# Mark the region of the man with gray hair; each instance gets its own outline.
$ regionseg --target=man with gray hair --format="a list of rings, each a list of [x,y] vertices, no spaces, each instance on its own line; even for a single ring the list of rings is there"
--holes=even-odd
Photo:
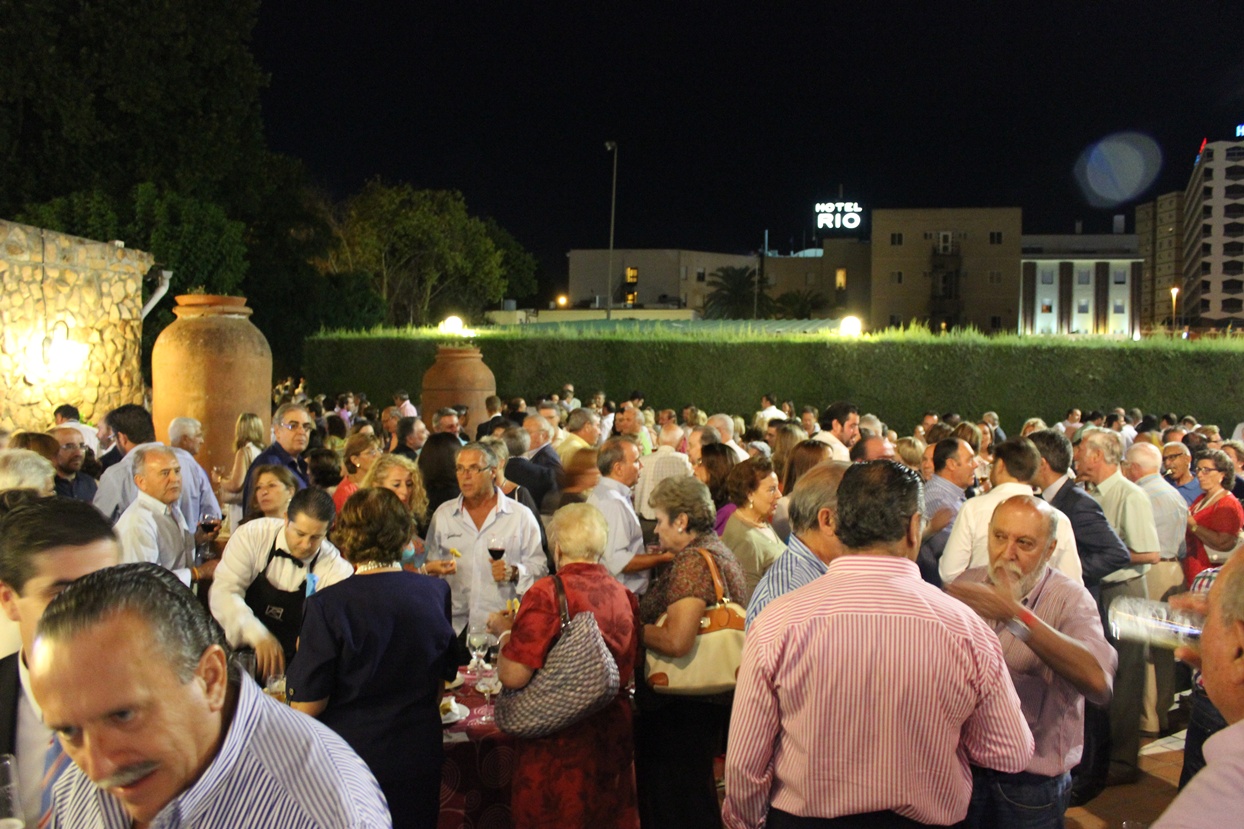
[[[309,479],[307,463],[303,456],[308,447],[314,423],[306,407],[301,404],[287,403],[280,406],[273,415],[272,428],[275,438],[273,443],[256,457],[249,469],[243,491],[243,505],[249,505],[253,496],[255,471],[262,466],[272,464],[283,466],[292,473],[297,489],[305,488]]]
[[[177,417],[170,422],[168,445],[174,447],[182,449],[192,456],[197,456],[203,445],[204,437],[201,421],[188,417]]]
[[[393,825],[377,780],[354,751],[329,728],[268,698],[251,679],[231,665],[223,635],[199,602],[168,573],[151,564],[126,564],[89,573],[71,584],[47,608],[39,624],[30,662],[30,682],[47,723],[72,761],[52,791],[50,824],[59,827],[210,825],[249,829],[317,829],[326,825],[376,829]]]
[[[525,418],[522,426],[529,436],[529,449],[526,454],[527,459],[537,465],[550,470],[556,475],[560,475],[564,467],[554,447],[554,442],[556,435],[556,429],[546,417],[536,414]]]
[[[587,502],[600,510],[609,528],[607,545],[600,561],[618,581],[638,596],[645,594],[649,584],[649,571],[657,565],[672,561],[673,553],[647,554],[645,550],[642,529],[632,501],[632,491],[640,475],[639,446],[629,437],[615,437],[606,441],[600,450],[597,466],[602,478],[589,495]]]
[[[1035,754],[1023,772],[1016,774],[974,767],[972,799],[965,825],[971,829],[1017,826],[1062,827],[1071,792],[1071,770],[1081,757],[1085,700],[1101,707],[1111,699],[1117,656],[1104,637],[1095,601],[1082,585],[1051,568],[1048,563],[1057,545],[1055,509],[1032,495],[1016,495],[999,504],[990,518],[988,566],[969,569],[947,588],[949,593],[976,611],[998,636],[1027,721],[1036,743]]]
[[[687,453],[689,461],[692,465],[693,469],[701,464],[703,446],[722,442],[718,430],[708,425],[702,425],[691,428],[687,435]]]
[[[179,510],[174,507],[182,493],[182,473],[178,458],[170,448],[153,444],[145,444],[132,450],[135,483],[138,489],[137,496],[121,515],[115,526],[121,549],[121,562],[149,562],[158,564],[171,571],[187,586],[212,577],[218,560],[211,560],[195,567],[195,545],[213,541],[221,528],[218,523],[211,532],[206,532],[197,525],[191,530]]]
[[[806,584],[826,573],[830,562],[841,553],[841,545],[835,533],[838,486],[850,462],[829,461],[818,465],[801,476],[792,493],[788,509],[791,531],[786,550],[762,576],[752,594],[747,611],[746,624],[748,629],[769,602]]]
[[[735,426],[732,416],[724,413],[717,413],[708,418],[707,425],[716,431],[722,443],[726,444],[735,453],[737,463],[748,459],[748,453],[734,440]]]
[[[1160,543],[1149,496],[1138,486],[1124,477],[1119,468],[1122,455],[1122,440],[1116,432],[1098,427],[1086,427],[1076,448],[1075,463],[1078,474],[1097,487],[1097,497],[1107,520],[1129,551],[1131,564],[1106,575],[1101,579],[1100,608],[1105,612],[1115,600],[1123,596],[1147,598],[1145,576],[1150,564],[1160,561]],[[1107,784],[1134,782],[1139,777],[1140,723],[1146,671],[1145,646],[1141,643],[1111,639],[1118,652],[1116,692],[1110,703],[1111,760]]]
[[[655,522],[657,517],[655,511],[648,502],[649,497],[659,483],[667,477],[692,475],[693,470],[687,455],[677,451],[677,447],[683,439],[683,430],[673,422],[667,422],[658,435],[658,444],[654,452],[643,459],[638,481],[635,487],[634,501],[639,516],[644,520]]]
[[[1150,442],[1136,442],[1127,450],[1122,468],[1124,475],[1144,491],[1150,500],[1159,542],[1160,560],[1152,565],[1145,577],[1149,598],[1168,602],[1172,596],[1183,591],[1185,580],[1180,562],[1186,551],[1186,534],[1188,507],[1182,496],[1161,476],[1161,451]],[[1140,727],[1142,732],[1164,732],[1169,728],[1168,713],[1174,699],[1175,665],[1171,649],[1150,646]]]
[[[45,496],[54,495],[55,468],[47,459],[32,450],[22,449],[0,449],[0,492],[17,489],[28,489]]]
[[[584,449],[594,449],[599,441],[600,435],[600,416],[595,412],[586,408],[576,408],[568,416],[565,427],[567,434],[566,438],[555,448],[563,467],[567,466],[576,453]]]
[[[543,508],[544,500],[557,490],[559,474],[549,467],[535,463],[527,457],[531,444],[531,431],[512,425],[502,433],[502,439],[506,446],[510,456],[504,466],[505,477],[525,488],[530,492],[538,507]]]
[[[1201,485],[1192,471],[1192,455],[1190,450],[1180,439],[1165,442],[1162,450],[1163,472],[1167,479],[1189,506],[1202,494]]]

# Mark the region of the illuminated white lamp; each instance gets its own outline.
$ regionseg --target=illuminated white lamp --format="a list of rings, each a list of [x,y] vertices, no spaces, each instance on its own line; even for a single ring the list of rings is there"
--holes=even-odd
[[[472,329],[466,328],[463,321],[460,317],[454,315],[448,317],[438,324],[438,332],[445,335],[467,337],[473,337],[477,333]]]
[[[840,321],[839,330],[840,336],[853,337],[859,337],[862,333],[862,322],[857,316],[847,316]]]

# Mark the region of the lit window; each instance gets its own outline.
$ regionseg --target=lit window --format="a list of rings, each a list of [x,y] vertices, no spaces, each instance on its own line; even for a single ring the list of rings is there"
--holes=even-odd
[[[835,275],[835,290],[845,290],[847,285],[847,268],[837,268]]]
[[[625,280],[627,284],[636,284],[638,281],[638,269],[634,267],[627,267],[625,270]]]
[[[1048,314],[1053,312],[1052,301],[1049,299],[1043,299],[1040,305],[1041,313]]]

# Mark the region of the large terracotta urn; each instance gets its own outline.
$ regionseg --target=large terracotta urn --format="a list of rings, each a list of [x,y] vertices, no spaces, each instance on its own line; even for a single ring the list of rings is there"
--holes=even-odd
[[[202,422],[206,440],[196,460],[210,473],[214,466],[225,468],[226,475],[233,467],[235,423],[240,413],[249,412],[258,415],[264,423],[263,435],[267,436],[271,412],[272,376],[272,354],[266,338],[250,321],[251,312],[244,297],[197,295],[176,296],[175,321],[161,332],[154,346],[152,357],[153,390],[152,411],[158,440],[167,443],[169,423],[176,417],[192,417]]]
[[[483,361],[480,350],[474,347],[439,346],[434,364],[424,374],[422,385],[421,414],[430,429],[435,428],[432,419],[437,409],[449,406],[466,405],[470,411],[470,426],[466,431],[473,436],[475,432],[474,427],[488,419],[485,403],[486,398],[496,394],[496,383],[494,374]]]

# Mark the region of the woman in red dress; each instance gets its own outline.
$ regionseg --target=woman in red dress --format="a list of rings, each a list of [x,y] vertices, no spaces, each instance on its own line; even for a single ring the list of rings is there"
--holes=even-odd
[[[562,506],[548,527],[558,574],[562,579],[571,618],[583,611],[593,611],[604,639],[617,664],[621,689],[616,700],[605,709],[546,738],[518,740],[516,769],[512,786],[512,815],[515,828],[544,827],[595,829],[637,829],[639,822],[636,796],[631,708],[626,694],[638,657],[638,607],[636,598],[598,562],[607,541],[607,524],[597,508],[585,503]],[[560,630],[560,617],[552,577],[544,577],[527,590],[517,615],[493,613],[488,625],[502,640],[497,674],[505,688],[524,688],[543,663]]]
[[[1244,508],[1231,492],[1234,482],[1234,463],[1223,450],[1209,450],[1196,462],[1195,473],[1203,492],[1190,506],[1187,521],[1186,545],[1187,555],[1183,562],[1186,581],[1189,585],[1200,571],[1214,566],[1207,554],[1207,546],[1217,551],[1229,552],[1237,545],[1241,528],[1244,523]]]

